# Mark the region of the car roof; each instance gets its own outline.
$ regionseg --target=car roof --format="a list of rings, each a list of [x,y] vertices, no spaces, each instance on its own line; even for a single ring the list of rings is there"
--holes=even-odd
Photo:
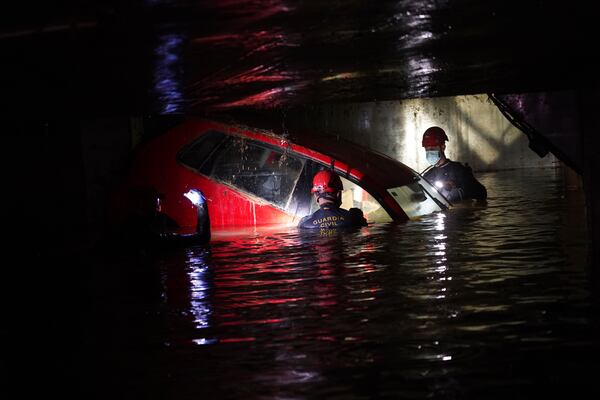
[[[356,144],[347,140],[326,135],[314,136],[308,135],[304,135],[295,139],[294,143],[312,149],[348,164],[349,169],[358,169],[372,180],[376,180],[378,184],[386,188],[398,187],[414,181],[415,171],[402,163],[374,150]]]
[[[258,127],[232,121],[222,121],[210,119],[193,117],[174,129],[169,136],[175,142],[165,143],[160,147],[164,150],[169,146],[173,150],[187,144],[196,138],[201,131],[217,130],[226,133],[250,138],[279,147],[287,147],[304,156],[321,162],[326,165],[333,165],[336,171],[342,176],[353,176],[372,187],[376,186],[382,189],[397,187],[414,182],[418,173],[399,161],[373,150],[344,139],[323,134],[288,132],[279,135],[275,130]]]
[[[399,161],[381,153],[342,138],[314,132],[292,132],[278,133],[276,129],[265,129],[239,122],[205,121],[211,124],[216,124],[224,131],[253,138],[280,146],[288,146],[297,152],[307,157],[316,159],[327,165],[331,165],[331,159],[336,160],[335,169],[343,175],[354,175],[361,179],[383,188],[391,188],[401,186],[415,181],[415,177],[418,173]]]

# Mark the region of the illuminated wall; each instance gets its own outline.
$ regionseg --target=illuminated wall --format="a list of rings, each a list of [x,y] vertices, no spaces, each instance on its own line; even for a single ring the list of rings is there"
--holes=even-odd
[[[558,165],[559,161],[550,153],[542,159],[528,147],[528,138],[508,121],[486,95],[466,95],[464,96],[431,98],[394,101],[319,106],[310,110],[302,118],[302,124],[310,128],[341,136],[374,149],[397,159],[420,172],[426,168],[425,152],[421,146],[421,135],[429,126],[436,125],[442,127],[447,133],[450,139],[447,143],[446,155],[451,159],[469,163],[475,171],[485,171],[539,167],[550,167]]]

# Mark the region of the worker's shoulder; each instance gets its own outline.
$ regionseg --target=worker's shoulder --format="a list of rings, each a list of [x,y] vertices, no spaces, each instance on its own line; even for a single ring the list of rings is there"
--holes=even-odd
[[[363,216],[363,212],[361,209],[354,207],[351,208],[346,211],[351,215],[358,216]]]
[[[461,171],[461,172],[472,173],[472,169],[470,165],[467,163],[463,163],[458,161],[452,160],[448,160],[448,163],[444,166],[450,169]]]
[[[352,220],[353,220],[360,225],[366,226],[367,222],[364,216],[364,214],[362,210],[358,208],[353,207],[348,210],[348,212]]]

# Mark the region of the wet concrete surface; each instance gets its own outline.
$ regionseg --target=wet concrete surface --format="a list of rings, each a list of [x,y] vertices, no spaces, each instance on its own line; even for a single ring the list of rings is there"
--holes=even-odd
[[[18,5],[1,20],[0,39],[4,60],[0,68],[0,82],[4,90],[2,109],[9,112],[61,115],[72,113],[87,115],[132,115],[148,113],[176,113],[197,114],[242,108],[283,108],[326,102],[356,102],[480,93],[516,93],[589,87],[590,80],[596,81],[592,48],[593,35],[590,9],[578,2],[534,1],[478,2],[474,1],[344,1],[326,2],[307,0],[298,2],[246,0],[215,1],[141,0],[132,2],[89,2],[51,7],[44,3],[36,7]]]

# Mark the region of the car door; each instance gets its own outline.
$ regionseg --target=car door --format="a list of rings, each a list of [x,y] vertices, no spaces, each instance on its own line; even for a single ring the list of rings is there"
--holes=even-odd
[[[178,159],[219,185],[208,193],[212,224],[217,226],[280,224],[293,223],[295,213],[291,204],[292,195],[304,165],[305,160],[292,155],[285,149],[257,140],[235,135],[229,135],[201,162],[195,163],[194,158],[184,151]],[[205,152],[196,152],[204,156]],[[188,146],[190,150],[194,146]]]

